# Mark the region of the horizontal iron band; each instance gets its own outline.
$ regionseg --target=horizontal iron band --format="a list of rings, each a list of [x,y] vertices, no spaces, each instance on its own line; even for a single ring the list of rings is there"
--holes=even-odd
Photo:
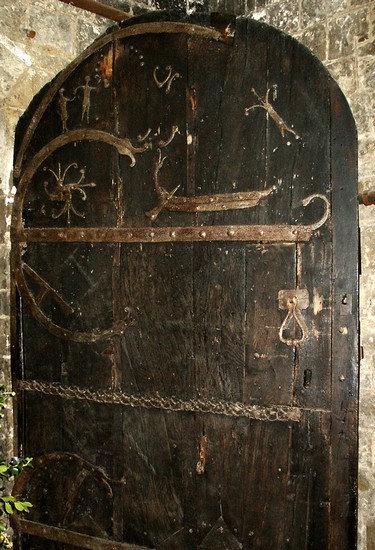
[[[191,412],[215,414],[233,417],[244,417],[256,420],[290,422],[288,421],[299,422],[302,415],[303,410],[297,407],[284,406],[280,405],[269,407],[254,405],[248,405],[238,402],[231,402],[200,398],[185,400],[173,396],[165,397],[158,394],[146,395],[135,395],[109,390],[105,391],[101,390],[95,391],[74,386],[66,386],[56,383],[47,383],[34,380],[19,380],[17,389],[74,399],[110,404],[117,404],[128,407],[135,408],[157,409],[175,412]]]
[[[64,543],[91,550],[112,550],[116,549],[121,550],[151,550],[145,547],[87,535],[78,532],[27,520],[17,518],[14,522],[15,529],[19,532],[62,543]]]
[[[294,226],[278,225],[238,225],[234,226],[167,227],[157,227],[101,228],[72,228],[26,229],[14,232],[12,236],[13,242],[106,242],[110,243],[183,242],[238,241],[269,242],[294,242],[309,241],[313,233],[312,229],[299,225]]]

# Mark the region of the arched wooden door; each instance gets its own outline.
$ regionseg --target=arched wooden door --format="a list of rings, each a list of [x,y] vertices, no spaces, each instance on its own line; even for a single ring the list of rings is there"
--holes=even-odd
[[[18,435],[24,454],[35,456],[35,467],[17,483],[35,505],[29,516],[17,522],[21,548],[77,548],[236,549],[351,550],[355,547],[357,366],[357,280],[356,147],[354,123],[342,94],[315,57],[289,36],[249,19],[212,16],[181,17],[155,14],[132,21],[99,40],[38,95],[19,125],[14,175],[18,180],[12,227],[14,292],[13,361],[19,405]]]

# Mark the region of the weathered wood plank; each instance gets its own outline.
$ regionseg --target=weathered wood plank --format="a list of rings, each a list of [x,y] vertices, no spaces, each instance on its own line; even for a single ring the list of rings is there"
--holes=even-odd
[[[306,245],[298,245],[299,279],[299,285],[309,290],[310,307],[302,312],[308,328],[308,337],[298,351],[294,381],[294,402],[300,406],[315,409],[324,408],[329,409],[331,400],[331,324],[332,320],[330,295],[331,289],[332,250],[330,243],[321,239],[315,239]]]
[[[331,186],[330,181],[330,108],[329,85],[324,68],[318,65],[312,56],[303,61],[301,56],[295,55],[289,83],[290,96],[289,105],[291,109],[289,116],[293,116],[298,112],[299,151],[295,158],[293,177],[290,181],[292,202],[291,203],[293,220],[309,224],[320,213],[320,206],[301,208],[302,199],[314,193],[320,193],[330,201]],[[315,408],[329,408],[331,388],[331,338],[330,334],[331,314],[330,304],[332,256],[330,225],[329,219],[306,245],[297,245],[297,286],[308,289],[310,306],[302,312],[308,328],[308,337],[297,351],[294,387],[294,399],[303,406]],[[306,100],[307,75],[315,72],[317,76],[308,88],[308,100]],[[296,143],[294,136],[289,135],[289,141]],[[284,93],[288,93],[286,87],[284,82]],[[298,73],[299,78],[293,78]]]
[[[290,435],[288,457],[288,483],[286,515],[284,530],[285,549],[298,550],[302,548],[312,550],[329,549],[329,539],[330,489],[329,485],[330,467],[330,442],[329,438],[330,426],[330,412],[324,412],[313,411],[306,411],[298,425],[290,425]]]
[[[357,197],[357,153],[356,132],[353,118],[342,94],[336,84],[332,83],[331,88],[332,123],[331,132],[331,144],[333,243],[333,287],[332,378],[333,382],[332,395],[332,467],[330,543],[333,547],[356,548],[357,462],[358,374],[358,224]]]
[[[121,278],[118,289],[118,307],[122,310],[128,306],[135,321],[134,325],[122,339],[120,345],[119,367],[122,387],[131,392],[159,392],[163,395],[175,395],[179,397],[194,395],[195,382],[194,378],[193,305],[192,244],[158,244],[134,245],[123,247],[121,258]]]
[[[283,532],[287,502],[288,427],[287,423],[274,429],[270,425],[253,424],[247,432],[244,452],[246,468],[243,474],[242,490],[244,499],[242,540],[245,548],[254,548],[261,549],[265,548],[265,542],[271,548],[282,548],[285,543],[283,539]]]
[[[111,550],[115,547],[122,550],[149,550],[149,548],[96,537],[94,537],[69,530],[42,524],[22,519],[18,519],[16,523],[16,527],[19,532],[56,542],[71,545],[75,547],[84,548],[91,550]]]
[[[246,285],[245,260],[245,248],[241,245],[232,244],[221,246],[207,243],[194,245],[194,280],[193,284],[194,316],[194,365],[195,386],[198,396],[233,401],[242,401],[245,360],[245,298],[244,289]]]
[[[247,245],[246,284],[246,363],[244,385],[244,403],[268,404],[272,403],[287,404],[291,403],[294,368],[294,349],[280,342],[279,331],[287,312],[279,310],[278,297],[279,290],[295,288],[295,245],[277,245],[273,246],[261,245]]]
[[[186,135],[185,120],[186,116],[187,60],[187,39],[185,35],[164,34],[135,37],[117,42],[115,67],[116,83],[116,105],[118,112],[118,130],[121,135],[128,135],[139,141],[139,146],[149,144],[149,150],[140,157],[135,167],[130,167],[127,159],[119,159],[120,172],[123,182],[124,226],[137,226],[148,225],[152,223],[147,215],[158,203],[154,179],[154,169],[159,157],[158,150],[165,160],[159,177],[161,185],[169,191],[180,185],[179,194],[183,195],[186,190]],[[173,214],[162,212],[157,221],[168,226],[190,223],[191,216],[178,214],[176,219]]]

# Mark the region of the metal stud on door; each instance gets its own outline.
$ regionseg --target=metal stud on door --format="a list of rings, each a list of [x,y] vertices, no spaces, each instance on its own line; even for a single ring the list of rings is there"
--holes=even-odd
[[[35,456],[37,468],[19,483],[34,503],[30,516],[17,524],[20,547],[143,548],[189,550],[203,548],[314,550],[354,548],[354,469],[356,454],[356,331],[355,212],[348,207],[356,193],[354,167],[355,145],[351,118],[343,97],[315,57],[288,36],[250,19],[198,14],[191,19],[168,14],[148,14],[104,36],[54,80],[19,125],[15,169],[17,188],[13,214],[13,362],[19,402],[19,439],[26,454]],[[54,495],[55,509],[46,506],[46,495]]]

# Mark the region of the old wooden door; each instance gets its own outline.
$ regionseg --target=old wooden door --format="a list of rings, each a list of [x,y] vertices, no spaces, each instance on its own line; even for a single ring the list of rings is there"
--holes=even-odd
[[[34,466],[16,485],[35,504],[29,516],[16,522],[21,548],[77,548],[236,549],[353,550],[355,541],[357,326],[355,140],[353,121],[340,91],[318,61],[295,40],[267,26],[247,19],[212,16],[185,18],[156,14],[133,21],[101,38],[36,97],[19,126],[15,170],[18,185],[12,231],[14,289],[13,364],[19,404],[18,431],[22,452],[35,457]]]

